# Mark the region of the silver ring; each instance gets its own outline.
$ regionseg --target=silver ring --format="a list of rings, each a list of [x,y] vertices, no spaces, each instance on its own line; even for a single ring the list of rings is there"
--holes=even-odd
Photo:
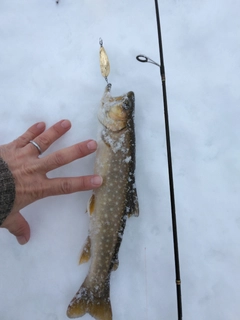
[[[32,140],[28,142],[32,144],[38,149],[40,156],[42,153],[42,151],[40,147],[35,141]]]

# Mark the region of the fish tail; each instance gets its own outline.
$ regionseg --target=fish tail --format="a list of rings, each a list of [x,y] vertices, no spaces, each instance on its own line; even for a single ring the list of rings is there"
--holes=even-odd
[[[112,320],[112,312],[109,293],[109,285],[107,290],[104,290],[103,294],[99,295],[100,294],[96,292],[92,292],[83,282],[83,284],[70,303],[67,310],[67,316],[70,318],[75,318],[80,317],[88,313],[97,320]]]

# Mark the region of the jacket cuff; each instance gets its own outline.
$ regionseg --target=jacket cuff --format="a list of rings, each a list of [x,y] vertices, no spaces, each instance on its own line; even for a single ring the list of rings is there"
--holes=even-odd
[[[7,163],[2,159],[0,157],[0,225],[1,225],[11,211],[14,203],[15,197],[15,185],[13,176],[11,172],[8,167]]]

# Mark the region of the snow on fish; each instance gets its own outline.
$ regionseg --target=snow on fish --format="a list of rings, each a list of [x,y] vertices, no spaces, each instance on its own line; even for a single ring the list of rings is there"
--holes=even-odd
[[[102,186],[93,192],[88,204],[88,212],[90,216],[89,234],[82,251],[80,259],[80,263],[87,262],[91,256],[91,261],[88,273],[82,285],[70,303],[67,310],[67,316],[70,318],[76,318],[88,313],[97,320],[112,320],[112,311],[110,299],[110,276],[112,271],[118,269],[118,254],[127,218],[133,215],[138,217],[139,211],[138,201],[135,183],[135,143],[134,120],[134,110],[135,100],[133,91],[118,97],[112,97],[110,93],[111,86],[109,83],[106,88],[99,108],[98,117],[100,124],[98,143],[98,148],[96,154],[95,167],[94,171],[103,177],[103,182]]]

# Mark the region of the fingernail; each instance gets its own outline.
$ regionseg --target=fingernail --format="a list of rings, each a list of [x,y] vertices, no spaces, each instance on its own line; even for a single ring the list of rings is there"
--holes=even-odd
[[[45,123],[44,122],[40,122],[37,124],[37,128],[40,130],[44,129],[45,127]]]
[[[96,141],[92,140],[88,142],[87,145],[88,149],[91,151],[96,150],[97,146],[97,145]]]
[[[61,126],[66,129],[70,128],[71,126],[71,122],[68,120],[64,120],[61,122]]]
[[[16,237],[18,242],[19,242],[19,244],[23,245],[27,243],[28,242],[24,236],[18,236]]]
[[[92,185],[95,186],[100,186],[101,185],[103,180],[101,176],[94,176],[91,180]]]

